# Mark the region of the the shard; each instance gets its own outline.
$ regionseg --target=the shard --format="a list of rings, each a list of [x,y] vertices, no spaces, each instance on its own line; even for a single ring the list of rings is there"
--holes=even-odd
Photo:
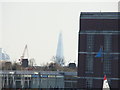
[[[60,65],[64,65],[64,61],[63,48],[63,44],[62,33],[60,32],[58,39],[57,51],[56,52],[55,62]]]

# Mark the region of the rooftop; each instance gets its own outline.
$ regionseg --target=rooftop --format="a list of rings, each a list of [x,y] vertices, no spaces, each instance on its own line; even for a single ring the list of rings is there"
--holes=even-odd
[[[120,12],[81,12],[80,17],[81,15],[81,19],[118,19],[119,18],[120,20]]]

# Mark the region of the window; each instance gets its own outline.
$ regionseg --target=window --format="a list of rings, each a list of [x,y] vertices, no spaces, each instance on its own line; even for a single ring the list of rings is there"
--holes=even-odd
[[[86,88],[92,88],[92,86],[93,80],[91,79],[86,79]]]
[[[104,51],[103,49],[104,53],[103,58],[105,59],[103,61],[104,65],[104,69],[103,67],[104,74],[111,74],[111,56],[112,55],[108,54],[112,52],[112,46],[111,48],[112,42],[112,36],[110,35],[105,35],[104,38]]]
[[[88,36],[87,34],[87,51],[88,53],[86,57],[86,73],[93,73],[93,54],[90,53],[93,52],[94,44],[94,35],[93,34],[89,34]]]

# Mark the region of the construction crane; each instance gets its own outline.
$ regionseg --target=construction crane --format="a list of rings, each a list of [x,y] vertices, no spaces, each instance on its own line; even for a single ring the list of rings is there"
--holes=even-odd
[[[26,44],[23,52],[21,57],[20,58],[22,62],[22,59],[26,58],[25,57],[25,53],[27,53],[27,59],[29,55],[28,56],[28,51],[27,44]]]
[[[28,56],[28,49],[26,44],[25,47],[21,57],[20,58],[20,62],[22,66],[27,67],[28,65],[27,66],[29,54]],[[25,54],[27,54],[27,57],[25,57]],[[26,66],[25,64],[26,62]]]
[[[36,63],[34,58],[30,58],[32,59],[29,59],[29,65],[33,67],[34,66],[36,66]]]

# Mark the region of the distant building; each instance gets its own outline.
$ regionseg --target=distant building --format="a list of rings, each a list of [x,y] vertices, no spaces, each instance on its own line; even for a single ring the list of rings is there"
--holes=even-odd
[[[79,78],[78,83],[78,88],[102,88],[103,80],[104,75],[106,75],[108,79],[108,82],[110,86],[110,88],[117,88],[118,90],[120,83],[120,71],[119,73],[120,67],[120,45],[120,41],[119,37],[120,37],[119,25],[118,25],[120,20],[119,17],[120,15],[116,12],[82,12],[80,16],[80,28],[79,32],[78,57],[78,74]]]
[[[56,50],[55,62],[60,65],[64,65],[64,61],[63,48],[63,42],[62,33],[60,32],[58,39],[57,52]]]
[[[12,66],[9,55],[1,48],[0,49],[0,70],[11,70],[12,67],[10,66]]]
[[[28,67],[28,59],[22,59],[22,67]]]
[[[70,72],[48,71],[25,71],[25,70],[23,71],[19,70],[21,71],[13,70],[15,71],[10,70],[12,71],[8,71],[0,72],[0,73],[2,80],[1,84],[2,90],[11,90],[18,89],[31,90],[31,89],[34,90],[42,89],[43,90],[50,89],[55,90],[53,89],[58,90],[64,90],[69,89],[67,90],[76,89],[77,87],[77,72]]]
[[[76,68],[76,64],[74,63],[69,63],[69,66],[67,67],[72,68]]]
[[[0,48],[0,60],[9,60],[10,59],[9,55],[5,53],[6,52],[2,50],[4,49]]]

